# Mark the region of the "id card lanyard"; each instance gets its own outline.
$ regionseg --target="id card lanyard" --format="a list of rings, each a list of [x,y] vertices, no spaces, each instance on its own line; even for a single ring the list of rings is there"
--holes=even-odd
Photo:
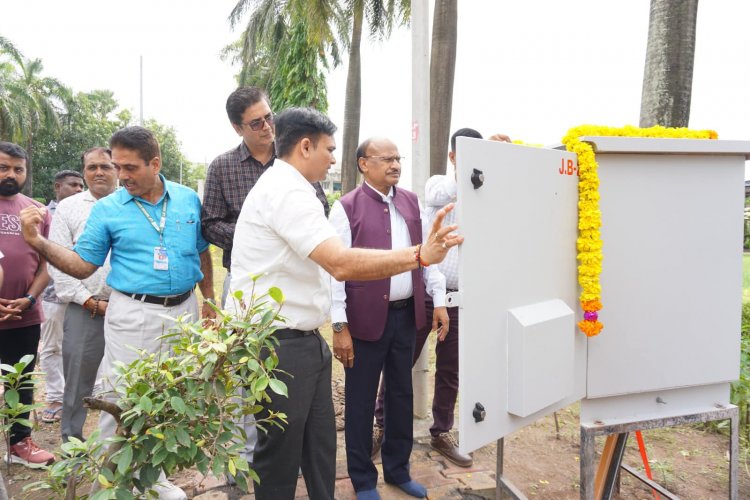
[[[159,226],[153,219],[140,202],[136,199],[133,200],[151,225],[157,232],[159,235],[159,246],[154,248],[154,253],[153,268],[156,270],[168,270],[168,257],[167,250],[163,243],[163,235],[166,224],[166,218],[168,198],[166,195],[163,201]]]

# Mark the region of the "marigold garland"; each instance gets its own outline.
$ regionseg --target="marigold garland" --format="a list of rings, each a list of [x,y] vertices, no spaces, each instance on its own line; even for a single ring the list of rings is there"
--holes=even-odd
[[[601,213],[599,207],[599,189],[598,166],[592,145],[579,139],[583,136],[605,136],[694,139],[718,139],[718,134],[712,130],[690,130],[686,128],[668,128],[660,126],[641,128],[630,126],[619,128],[590,125],[583,125],[570,129],[562,140],[567,150],[576,154],[578,158],[579,186],[578,210],[579,214],[577,247],[578,253],[577,259],[580,263],[578,267],[578,281],[581,288],[580,303],[584,313],[584,319],[577,324],[580,330],[589,337],[598,335],[604,327],[598,319],[598,311],[602,310],[600,277],[603,259],[601,233]]]

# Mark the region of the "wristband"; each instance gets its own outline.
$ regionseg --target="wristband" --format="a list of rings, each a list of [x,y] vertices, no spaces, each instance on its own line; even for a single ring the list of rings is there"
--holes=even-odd
[[[36,298],[32,295],[30,294],[28,294],[23,297],[30,301],[31,305],[32,308],[37,302]]]

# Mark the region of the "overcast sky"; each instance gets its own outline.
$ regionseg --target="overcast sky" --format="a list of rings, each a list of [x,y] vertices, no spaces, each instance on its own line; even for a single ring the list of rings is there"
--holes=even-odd
[[[459,5],[457,61],[452,129],[470,126],[487,135],[498,131],[528,142],[549,144],[558,142],[569,127],[585,123],[619,126],[638,122],[649,13],[649,0],[504,1],[500,0],[460,0]],[[218,58],[222,47],[239,37],[230,30],[227,18],[236,0],[131,0],[127,2],[97,1],[27,0],[23,2],[3,2],[0,32],[28,56],[42,58],[46,75],[55,76],[75,90],[112,89],[121,105],[139,114],[139,55],[144,57],[144,115],[175,127],[189,159],[203,162],[236,145],[239,140],[228,123],[224,109],[225,99],[235,86],[233,68]],[[715,128],[723,139],[749,139],[750,93],[750,31],[746,27],[750,12],[748,0],[703,0],[699,5],[691,128]],[[411,134],[410,32],[401,28],[386,42],[367,41],[362,53],[363,73],[361,137],[384,135],[393,138],[404,155],[410,156]],[[329,113],[340,128],[343,124],[346,66],[341,66],[329,74]],[[408,185],[410,165],[406,161],[403,182]]]

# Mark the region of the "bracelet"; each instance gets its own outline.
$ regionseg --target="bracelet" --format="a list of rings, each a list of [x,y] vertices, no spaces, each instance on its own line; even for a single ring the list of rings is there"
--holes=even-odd
[[[88,300],[94,300],[95,304],[93,311],[92,310],[89,318],[94,319],[98,313],[99,303],[99,299],[94,299],[93,297]],[[88,301],[87,299],[86,304]]]
[[[429,266],[429,263],[428,263],[422,259],[421,252],[422,245],[421,243],[417,245],[415,252],[415,259],[417,262],[420,268],[427,267]]]
[[[29,294],[28,294],[23,297],[30,301],[30,307],[32,307],[36,304],[37,300],[36,299],[33,295]]]

